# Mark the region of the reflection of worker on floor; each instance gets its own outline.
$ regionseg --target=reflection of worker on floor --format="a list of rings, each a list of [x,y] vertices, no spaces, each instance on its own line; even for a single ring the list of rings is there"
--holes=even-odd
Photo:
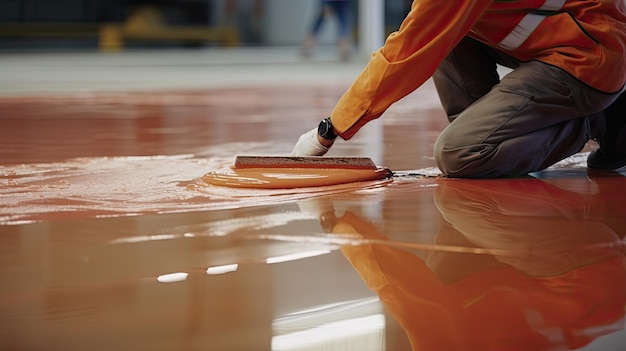
[[[588,218],[585,200],[578,194],[568,192],[538,180],[526,179],[477,184],[442,181],[436,191],[435,201],[445,220],[438,234],[437,244],[445,245],[505,249],[517,254],[503,256],[435,251],[423,259],[409,251],[383,244],[351,245],[342,248],[342,252],[369,287],[377,294],[388,312],[395,317],[406,332],[414,350],[547,350],[580,348],[597,338],[623,328],[624,307],[626,303],[626,269],[622,247],[612,248],[609,244],[621,243],[620,235],[604,223],[601,212],[593,220]],[[349,211],[337,219],[327,212],[320,217],[323,226],[336,234],[357,234],[368,239],[387,240],[375,227]]]
[[[341,59],[348,60],[351,54],[351,44],[349,31],[351,26],[351,0],[320,0],[319,10],[312,27],[305,40],[302,53],[305,58],[309,58],[312,54],[312,50],[316,44],[322,26],[327,18],[331,15],[335,15],[338,23],[338,34],[337,43]]]

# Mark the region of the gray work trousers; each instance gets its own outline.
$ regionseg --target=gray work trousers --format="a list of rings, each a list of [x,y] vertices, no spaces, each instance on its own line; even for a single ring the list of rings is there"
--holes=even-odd
[[[537,61],[519,62],[467,36],[444,60],[433,77],[442,105],[451,123],[444,129],[435,142],[434,151],[435,162],[444,175],[451,177],[476,178],[491,178],[505,176],[518,176],[541,170],[580,151],[592,136],[592,122],[620,95],[600,92],[580,82],[561,69]],[[500,79],[496,63],[511,68],[512,72]]]

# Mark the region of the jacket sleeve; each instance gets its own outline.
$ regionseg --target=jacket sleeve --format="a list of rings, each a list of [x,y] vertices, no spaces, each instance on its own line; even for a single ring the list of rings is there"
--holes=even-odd
[[[446,56],[460,41],[491,4],[493,0],[459,0],[453,1],[431,0],[414,0],[410,11],[397,31],[389,35],[383,47],[374,53],[364,69],[338,102],[331,114],[333,125],[343,139],[349,139],[366,123],[379,117],[391,105],[416,89],[429,79]]]
[[[447,289],[419,257],[412,253],[386,244],[384,242],[392,243],[370,223],[364,221],[348,210],[338,221],[333,229],[333,233],[358,235],[366,239],[375,240],[383,243],[342,246],[341,251],[368,287],[377,294],[386,311],[390,313],[407,333],[414,350],[454,350],[462,348],[458,326],[458,303],[452,300]]]

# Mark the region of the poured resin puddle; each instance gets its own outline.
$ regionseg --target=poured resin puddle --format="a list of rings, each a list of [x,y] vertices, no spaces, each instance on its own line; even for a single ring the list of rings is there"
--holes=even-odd
[[[209,172],[202,177],[204,181],[212,185],[239,188],[274,189],[284,189],[325,186],[366,181],[378,180],[390,177],[392,173],[389,169],[385,168],[367,169],[329,169],[325,168],[321,169],[309,168],[246,168],[240,169],[232,168],[226,171]]]
[[[392,176],[392,172],[388,168],[377,167],[370,158],[348,157],[288,156],[237,156],[234,165],[223,171],[216,171],[205,174],[202,180],[212,185],[240,188],[271,189],[288,189],[326,186],[384,179]]]

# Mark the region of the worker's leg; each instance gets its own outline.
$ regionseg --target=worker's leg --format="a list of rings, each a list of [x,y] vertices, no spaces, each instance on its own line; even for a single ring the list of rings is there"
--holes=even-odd
[[[449,120],[453,121],[456,117],[474,102],[489,92],[500,80],[497,68],[497,63],[504,64],[506,60],[507,66],[517,66],[517,62],[499,54],[491,48],[469,37],[465,37],[445,59],[434,74],[433,78],[440,100]]]
[[[457,115],[452,122],[440,135],[435,144],[435,158],[437,165],[445,175],[452,177],[465,177],[478,178],[520,175],[543,169],[581,150],[590,137],[590,117],[603,111],[617,98],[617,94],[605,94],[589,88],[560,69],[534,61],[522,64],[506,76],[485,95]]]
[[[592,151],[588,157],[587,164],[589,168],[610,170],[617,169],[626,166],[626,92],[623,92],[615,102],[604,111],[605,123],[605,129],[602,134],[597,136],[597,140],[599,144],[599,149]]]

